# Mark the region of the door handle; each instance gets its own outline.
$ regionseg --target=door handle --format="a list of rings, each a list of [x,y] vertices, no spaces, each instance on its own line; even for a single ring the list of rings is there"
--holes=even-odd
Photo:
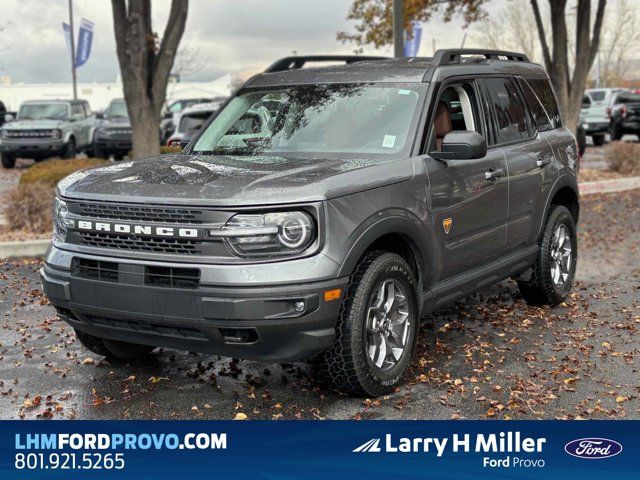
[[[500,168],[498,169],[489,169],[491,170],[485,172],[485,179],[489,181],[498,179],[499,178],[504,176],[505,174],[505,170]]]
[[[540,168],[542,168],[548,165],[552,162],[552,160],[550,156],[540,156],[536,162],[536,165]]]

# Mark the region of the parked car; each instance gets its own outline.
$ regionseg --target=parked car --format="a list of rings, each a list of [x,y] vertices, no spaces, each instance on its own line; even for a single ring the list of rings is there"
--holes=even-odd
[[[61,318],[74,327],[78,339],[95,354],[127,359],[142,356],[161,346],[278,363],[314,359],[320,371],[345,393],[372,396],[390,393],[401,381],[414,352],[422,316],[486,286],[510,277],[516,279],[523,298],[532,305],[557,305],[567,298],[573,283],[577,257],[576,228],[579,214],[576,141],[563,124],[550,82],[543,68],[517,53],[479,50],[440,50],[431,58],[364,61],[348,56],[345,65],[300,69],[306,57],[296,57],[296,68],[274,69],[249,80],[181,153],[82,171],[61,181],[56,192],[55,233],[41,270],[44,290]],[[276,99],[281,109],[265,129],[251,112],[270,112],[265,104]]]
[[[95,130],[93,146],[93,155],[98,158],[107,158],[112,155],[116,160],[120,160],[132,150],[132,132],[126,104],[124,99],[113,99],[103,114]]]
[[[214,101],[214,98],[191,98],[187,99],[177,99],[168,104],[163,113],[163,117],[160,128],[161,130],[161,143],[166,143],[169,137],[174,133],[179,122],[179,114],[185,109],[196,104],[207,103]]]
[[[613,140],[620,140],[624,134],[632,134],[640,137],[640,95],[629,92],[621,92],[616,95],[611,113],[611,135]]]
[[[188,107],[180,114],[177,128],[167,141],[167,145],[180,145],[181,143],[188,142],[192,137],[212,115],[218,111],[224,102],[222,99],[221,101],[198,104]]]
[[[606,140],[606,134],[609,133],[611,125],[611,109],[613,100],[616,94],[624,89],[617,88],[587,89],[583,100],[581,112],[582,124],[586,135],[591,137],[594,145],[599,146],[603,145]]]
[[[31,158],[37,161],[54,156],[60,155],[66,158],[74,158],[78,151],[87,150],[92,151],[92,142],[96,121],[87,101],[81,100],[46,100],[44,101],[26,101],[20,107],[16,120],[9,123],[0,128],[0,153],[2,157],[2,164],[4,168],[13,168],[17,157]]]

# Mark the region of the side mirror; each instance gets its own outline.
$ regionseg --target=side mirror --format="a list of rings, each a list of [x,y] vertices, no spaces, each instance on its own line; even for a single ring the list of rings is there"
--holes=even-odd
[[[99,120],[105,119],[104,118],[104,113],[102,112],[94,112],[95,118]]]
[[[485,137],[474,131],[452,131],[443,138],[441,151],[429,152],[432,157],[439,160],[446,160],[450,159],[465,160],[476,159],[484,157],[487,151],[487,143]]]

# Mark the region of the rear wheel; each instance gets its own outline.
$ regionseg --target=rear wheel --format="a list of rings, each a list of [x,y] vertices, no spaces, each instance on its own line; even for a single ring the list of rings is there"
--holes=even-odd
[[[623,135],[623,134],[619,127],[614,126],[612,129],[612,133],[611,134],[612,140],[616,140],[617,141],[622,139]]]
[[[1,162],[3,167],[9,169],[11,169],[15,167],[16,159],[11,155],[7,153],[2,153],[1,156]]]
[[[597,135],[592,135],[592,140],[594,145],[597,146],[601,146],[605,144],[605,135],[603,134],[599,134]]]
[[[575,221],[566,206],[554,205],[547,220],[540,247],[538,258],[535,262],[530,280],[518,282],[519,289],[526,302],[532,305],[557,305],[565,300],[573,284],[577,262],[577,241]]]
[[[333,345],[321,357],[322,374],[340,390],[351,395],[366,396],[379,396],[391,392],[400,382],[409,364],[417,340],[419,316],[416,281],[409,267],[403,258],[393,253],[371,252],[359,262],[347,288],[336,327],[336,335]]]

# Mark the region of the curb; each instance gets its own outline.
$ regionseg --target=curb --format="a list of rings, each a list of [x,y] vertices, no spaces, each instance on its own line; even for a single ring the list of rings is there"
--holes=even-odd
[[[0,259],[12,259],[26,257],[40,257],[45,254],[51,242],[51,239],[40,239],[38,240],[6,242],[0,242]]]
[[[640,188],[640,176],[630,177],[617,179],[579,183],[578,185],[580,195],[586,195],[600,193],[611,193],[624,191],[633,189]]]

